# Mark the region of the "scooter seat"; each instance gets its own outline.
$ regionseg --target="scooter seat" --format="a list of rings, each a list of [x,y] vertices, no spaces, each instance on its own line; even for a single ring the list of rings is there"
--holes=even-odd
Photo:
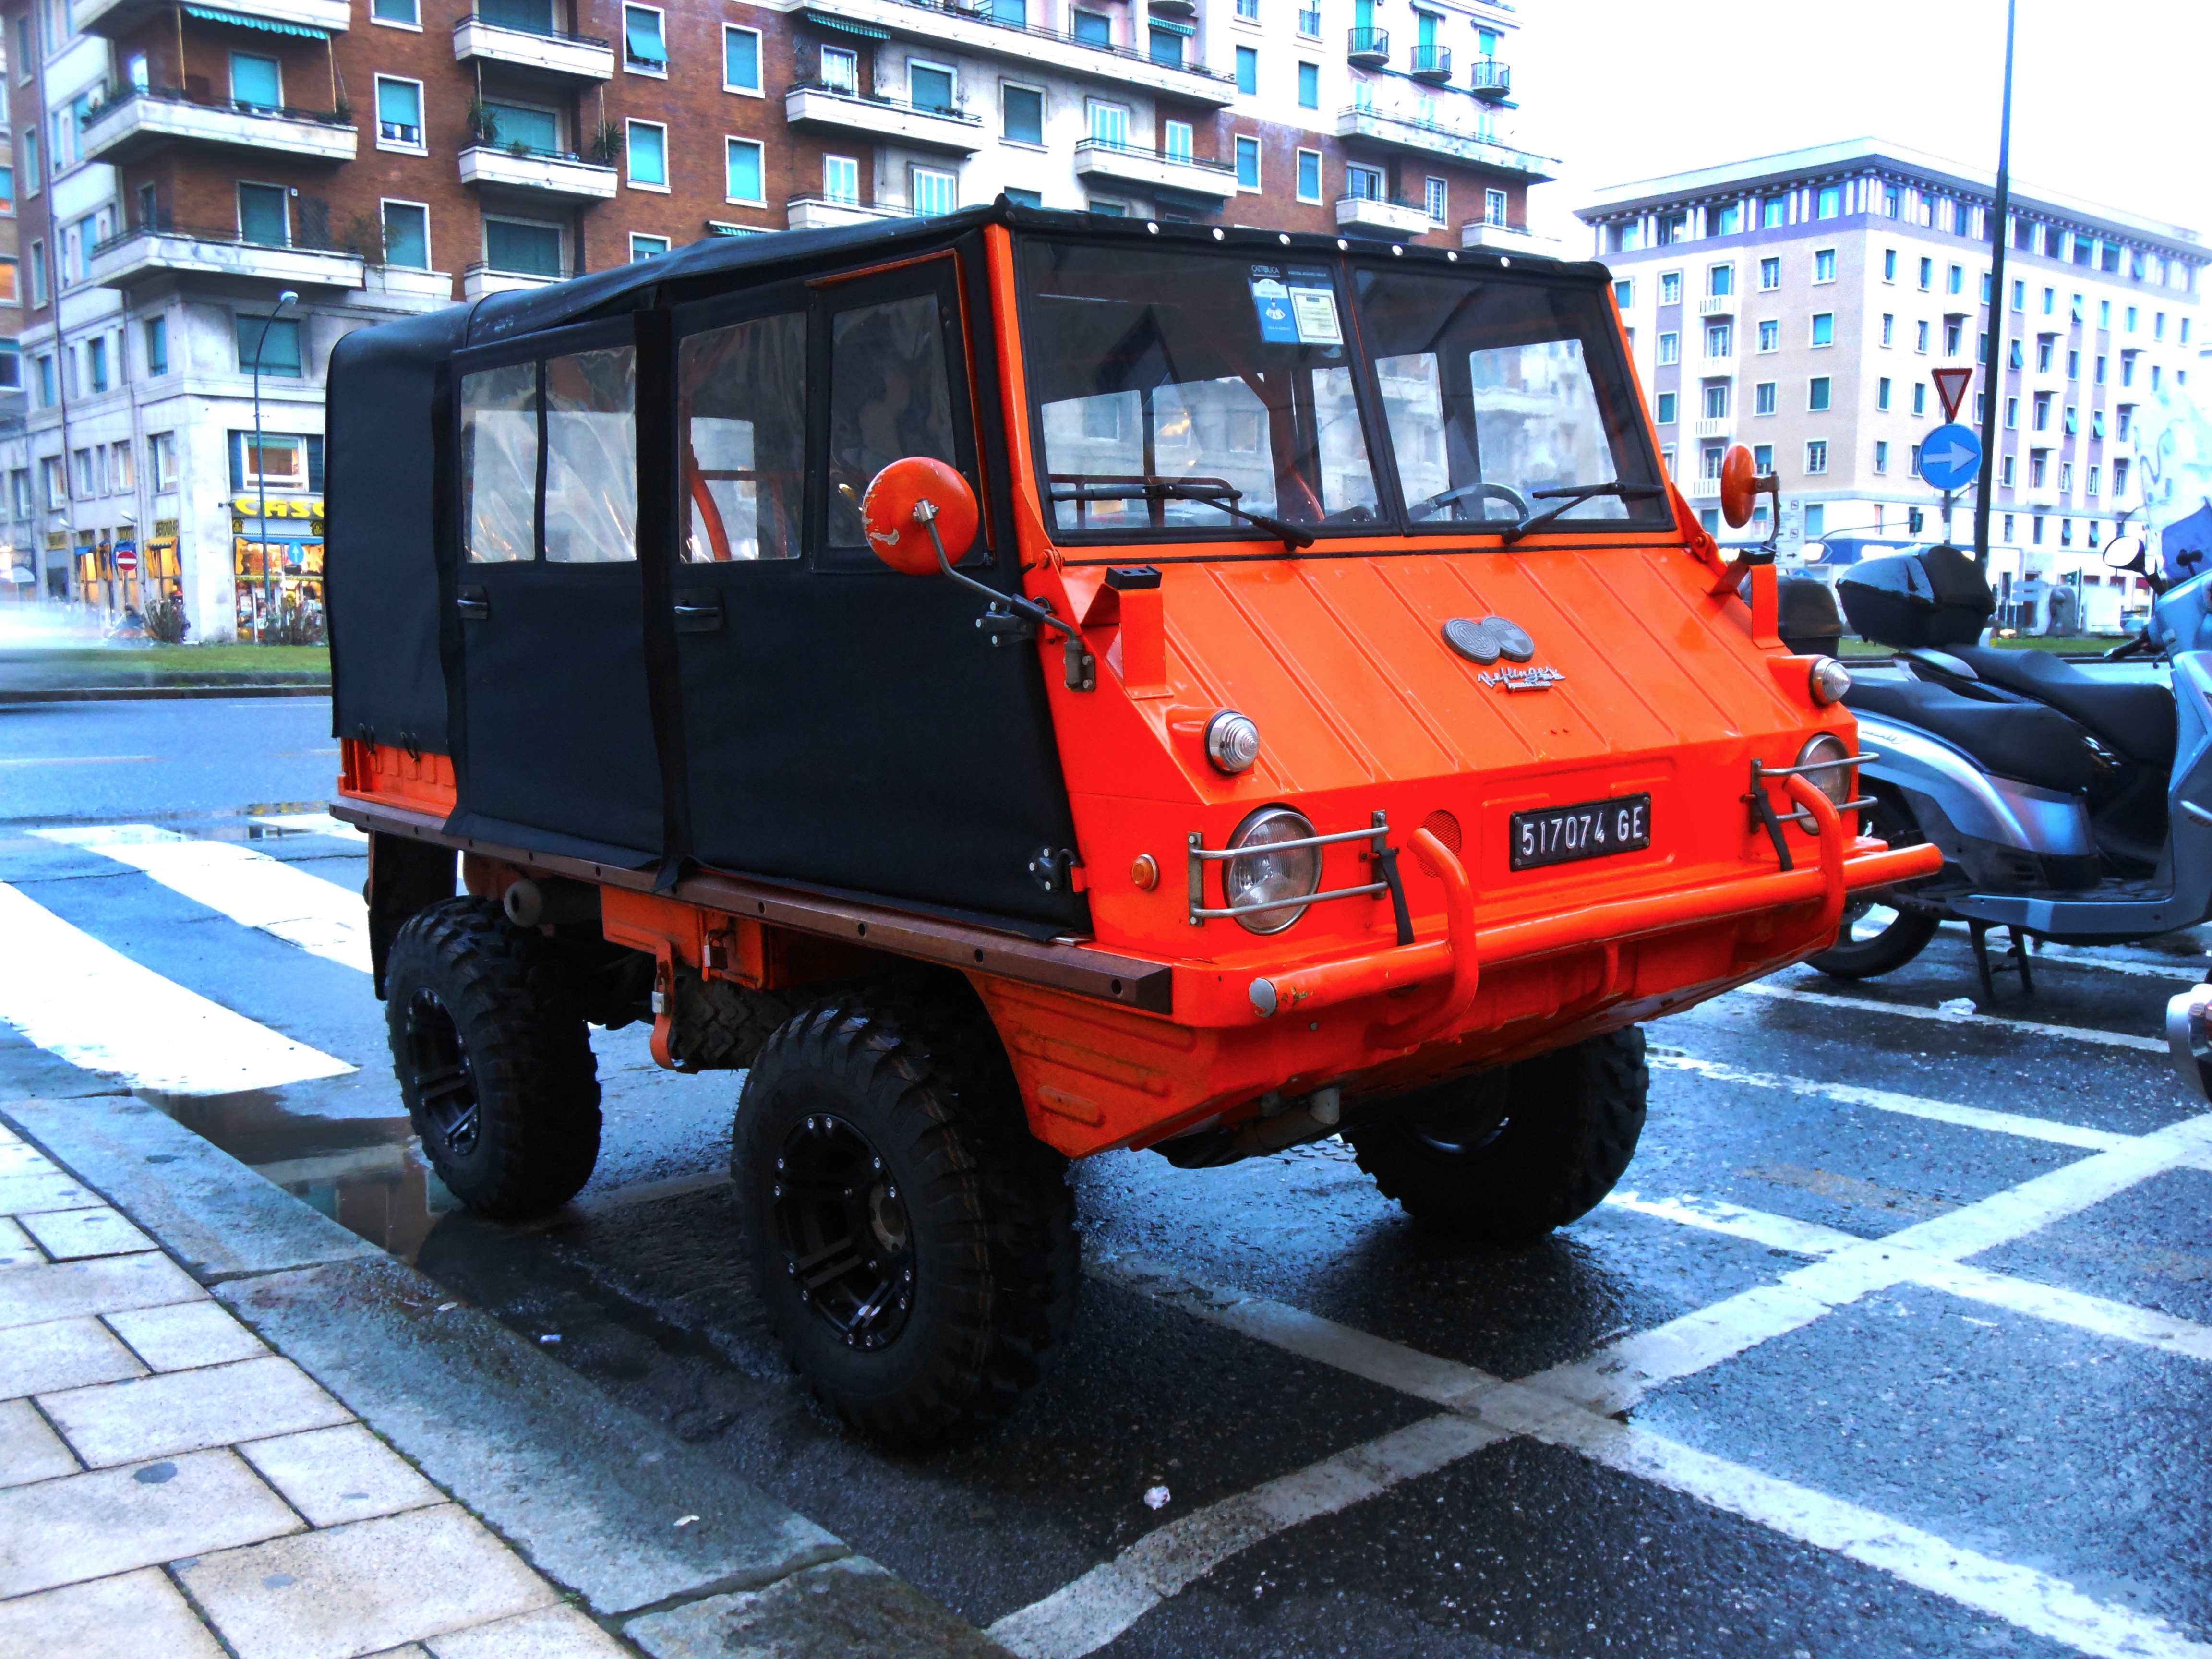
[[[2109,680],[2093,676],[2049,653],[2031,649],[2005,649],[1984,647],[1951,647],[1952,653],[1969,664],[1986,683],[2048,703],[2080,723],[2123,757],[2162,769],[2172,768],[2177,746],[2177,726],[2172,691],[2154,683]]]
[[[2038,704],[1977,702],[1924,681],[1856,678],[1844,701],[1853,711],[1918,727],[1966,752],[1993,775],[2044,788],[2069,793],[2087,791],[2094,778],[2092,755],[2076,723],[2053,708]]]

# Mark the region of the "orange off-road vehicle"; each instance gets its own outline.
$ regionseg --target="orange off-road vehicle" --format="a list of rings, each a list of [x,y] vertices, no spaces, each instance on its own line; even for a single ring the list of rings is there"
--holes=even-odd
[[[872,1433],[923,1441],[992,1421],[1035,1382],[1075,1308],[1079,1266],[1066,1160],[1130,1147],[1204,1167],[1341,1133],[1382,1189],[1425,1222],[1498,1242],[1529,1238],[1588,1211],[1623,1173],[1644,1120],[1639,1025],[1829,945],[1850,892],[1929,872],[1936,855],[1859,836],[1846,675],[1778,638],[1771,554],[1725,559],[1664,477],[1601,266],[1034,210],[1000,204],[897,225],[729,240],[349,336],[333,354],[329,401],[329,595],[344,818],[370,833],[370,931],[400,1087],[431,1163],[459,1199],[493,1217],[546,1211],[580,1189],[598,1154],[599,1091],[586,1026],[649,1022],[653,1057],[677,1070],[743,1069],[731,1164],[771,1325],[824,1401]],[[1753,484],[1738,453],[1725,484],[1733,522]]]

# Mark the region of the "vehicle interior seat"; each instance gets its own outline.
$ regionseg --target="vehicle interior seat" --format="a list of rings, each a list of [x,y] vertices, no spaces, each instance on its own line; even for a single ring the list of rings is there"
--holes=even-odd
[[[2092,676],[2051,653],[2038,650],[1954,645],[1945,647],[1990,684],[2048,703],[2081,724],[2124,757],[2170,769],[2177,747],[2177,725],[2172,691],[2156,682],[2111,681]]]
[[[1854,712],[1917,726],[1966,752],[1994,775],[2047,789],[2072,793],[2088,790],[2094,777],[2093,757],[2079,726],[2056,708],[2039,704],[1978,701],[1923,681],[1869,678],[1856,678],[1843,701]]]

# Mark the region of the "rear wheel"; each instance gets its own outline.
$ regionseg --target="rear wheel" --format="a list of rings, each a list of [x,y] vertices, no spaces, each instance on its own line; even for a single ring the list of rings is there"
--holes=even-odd
[[[597,1163],[601,1123],[595,1062],[584,1020],[571,1009],[558,964],[544,936],[508,923],[495,902],[456,897],[419,912],[397,933],[386,965],[387,1035],[402,1094],[426,1156],[447,1188],[469,1208],[492,1218],[519,1219],[558,1207],[582,1187]]]
[[[1400,1115],[1347,1134],[1361,1168],[1373,1176],[1379,1189],[1421,1221],[1462,1237],[1502,1244],[1524,1243],[1583,1216],[1610,1192],[1632,1157],[1644,1120],[1648,1082],[1643,1031],[1632,1026],[1500,1069],[1430,1089]]]
[[[829,999],[781,1026],[754,1060],[739,1102],[731,1161],[766,1314],[787,1356],[823,1402],[861,1431],[896,1443],[927,1444],[969,1434],[1004,1418],[1039,1381],[1077,1306],[1079,1251],[1065,1159],[1030,1135],[1010,1067],[981,1011],[934,1004],[908,994],[865,989]]]
[[[1919,955],[1937,933],[1941,919],[1935,911],[1911,904],[1899,895],[1854,895],[1844,906],[1835,945],[1807,959],[1810,966],[1830,976],[1851,980],[1879,976],[1904,967]],[[1919,844],[1924,838],[1908,813],[1888,799],[1879,799],[1867,814],[1870,832],[1885,839],[1893,848]]]

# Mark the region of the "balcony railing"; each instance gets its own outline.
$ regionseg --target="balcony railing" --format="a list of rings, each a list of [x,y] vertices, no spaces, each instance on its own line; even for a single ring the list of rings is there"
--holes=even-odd
[[[1516,149],[1481,131],[1427,118],[1412,111],[1357,102],[1339,111],[1337,131],[1340,137],[1359,137],[1419,152],[1443,154],[1525,174],[1531,182],[1541,182],[1553,176],[1546,169],[1548,159]]]
[[[1133,158],[1223,174],[1233,179],[1236,169],[1233,165],[1098,137],[1091,137],[1079,140],[1074,148],[1078,155],[1091,153]]]
[[[1388,62],[1390,46],[1389,32],[1385,29],[1354,27],[1347,32],[1347,56],[1350,62],[1361,66],[1379,66]]]
[[[616,71],[613,44],[599,37],[494,21],[475,12],[463,15],[453,28],[454,59],[493,62],[566,80],[588,82],[609,80]]]
[[[1233,165],[1101,137],[1080,139],[1075,146],[1076,170],[1080,176],[1106,178],[1137,184],[1157,191],[1170,191],[1220,204],[1237,194],[1237,173]]]
[[[132,106],[142,104],[174,105],[273,121],[305,122],[338,127],[352,126],[353,115],[335,111],[246,103],[205,94],[195,94],[178,87],[127,90],[90,110],[83,118],[83,131],[88,137],[105,120]]]
[[[896,5],[939,13],[1015,34],[1070,46],[1156,69],[1170,69],[1207,81],[1233,84],[1233,76],[1212,70],[1201,64],[1186,60],[1166,62],[1152,58],[1148,52],[1088,39],[1048,27],[1006,20],[994,15],[991,0],[891,0]],[[833,4],[823,9],[834,11]]]
[[[1479,97],[1492,100],[1502,100],[1510,95],[1511,75],[1510,64],[1491,58],[1476,59],[1470,67],[1470,89]]]
[[[981,127],[981,118],[969,112],[965,100],[957,99],[950,106],[920,103],[878,93],[862,93],[854,87],[834,83],[818,77],[800,77],[790,82],[789,91],[817,93],[885,109]]]
[[[93,246],[88,257],[97,258],[139,238],[155,236],[171,237],[198,242],[272,251],[362,256],[362,250],[356,246],[305,231],[288,240],[271,240],[251,237],[234,228],[213,228],[178,223],[167,214],[159,214],[152,222],[133,224]]]
[[[572,33],[549,27],[543,28],[491,20],[473,12],[460,19],[454,26],[454,33],[471,27],[493,30],[564,44],[611,51],[612,43],[602,38]]]
[[[1412,50],[1408,72],[1416,80],[1434,82],[1448,82],[1451,75],[1451,52],[1449,47],[1437,45],[1418,45]]]
[[[526,283],[549,283],[564,280],[571,274],[563,267],[552,271],[525,270],[499,265],[489,261],[474,261],[465,266],[465,276],[471,277],[500,277],[519,279]]]

